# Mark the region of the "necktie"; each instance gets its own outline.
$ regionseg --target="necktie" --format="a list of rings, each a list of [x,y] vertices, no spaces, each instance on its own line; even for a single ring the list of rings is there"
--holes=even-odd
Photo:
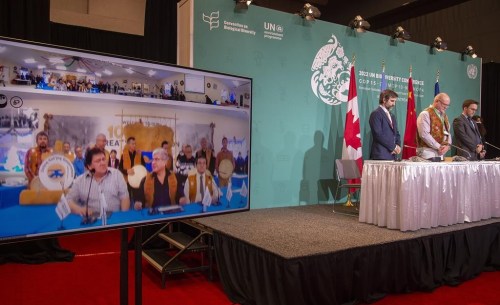
[[[203,178],[202,174],[201,176],[200,174],[200,183],[199,190],[202,198],[201,198],[203,201],[204,193]]]
[[[481,135],[480,135],[478,130],[475,125],[473,120],[469,117],[468,118],[468,119],[471,125],[472,125],[472,129],[473,129],[476,136],[476,140],[480,145],[481,141]]]
[[[387,113],[387,114],[391,128],[393,128],[393,124],[390,113]]]

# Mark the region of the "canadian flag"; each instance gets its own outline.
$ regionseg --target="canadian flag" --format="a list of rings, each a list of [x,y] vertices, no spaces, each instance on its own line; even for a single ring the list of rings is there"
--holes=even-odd
[[[362,170],[362,146],[360,134],[360,127],[358,105],[356,86],[355,72],[354,65],[351,65],[350,78],[348,97],[347,109],[345,125],[343,146],[342,155],[342,159],[356,160],[360,173]]]

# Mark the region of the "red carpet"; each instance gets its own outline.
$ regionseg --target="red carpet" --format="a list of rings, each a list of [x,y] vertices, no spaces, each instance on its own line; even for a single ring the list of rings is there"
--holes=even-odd
[[[119,304],[119,257],[120,231],[104,232],[76,235],[59,238],[61,246],[76,253],[74,261],[69,263],[49,263],[37,265],[13,264],[0,265],[0,285],[1,305],[47,305],[60,304],[83,305],[98,305]],[[215,273],[215,282],[210,282],[204,273],[190,273],[172,276],[167,276],[167,288],[161,289],[161,274],[143,261],[143,305],[167,304],[172,305],[230,305],[231,303],[225,295]],[[442,287],[431,293],[418,293],[388,296],[375,304],[379,305],[440,305],[444,304],[463,305],[500,305],[500,294],[497,289],[500,285],[500,272],[484,272],[478,277],[455,287]],[[133,252],[129,251],[129,304],[134,304],[134,281],[133,277],[134,267]]]
[[[51,305],[56,304],[89,305],[119,304],[119,258],[120,230],[97,233],[83,234],[59,238],[61,246],[76,253],[74,261],[69,263],[49,263],[37,265],[13,264],[0,265],[0,291],[1,299],[0,304],[7,305]],[[218,280],[210,282],[204,273],[189,273],[171,276],[167,276],[166,289],[161,289],[161,274],[147,263],[143,262],[142,292],[144,305],[168,304],[191,305],[201,304],[208,305],[228,305],[232,304],[225,295]],[[134,261],[133,252],[129,250],[129,304],[134,304]]]

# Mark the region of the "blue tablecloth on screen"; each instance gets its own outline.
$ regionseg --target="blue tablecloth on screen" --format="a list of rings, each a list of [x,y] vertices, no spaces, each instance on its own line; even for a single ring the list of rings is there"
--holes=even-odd
[[[19,201],[19,196],[22,190],[23,190],[27,187],[25,186],[15,186],[11,187],[7,186],[0,186],[0,209],[6,208],[11,206],[18,205]]]
[[[102,226],[102,220],[97,220],[97,222],[91,225],[81,225],[81,216],[72,214],[61,222],[55,211],[56,204],[44,205],[35,205],[25,206],[17,204],[6,208],[0,209],[0,239],[6,238],[55,234],[76,231],[97,229],[96,227]],[[229,204],[226,197],[227,189],[223,187],[219,205],[207,206],[206,211],[202,211],[203,206],[199,203],[188,204],[183,206],[184,211],[175,213],[154,215],[150,215],[147,209],[137,211],[133,210],[122,212],[114,212],[107,220],[107,227],[117,226],[125,224],[140,224],[155,221],[182,218],[186,218],[223,212],[228,212],[247,208],[247,197],[241,197],[238,189],[233,189],[233,194]],[[60,229],[62,223],[64,229]]]

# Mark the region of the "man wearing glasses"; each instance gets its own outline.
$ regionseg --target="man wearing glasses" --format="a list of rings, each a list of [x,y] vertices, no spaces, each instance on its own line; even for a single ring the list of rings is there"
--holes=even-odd
[[[417,128],[418,132],[417,137],[417,155],[423,158],[434,160],[443,160],[443,157],[449,149],[452,142],[450,131],[450,124],[447,116],[445,112],[450,105],[450,97],[445,93],[436,94],[432,105],[422,111],[417,118]]]
[[[163,148],[158,148],[153,151],[152,168],[152,172],[142,179],[139,189],[137,193],[137,198],[135,198],[134,209],[139,210],[143,208],[155,208],[165,206],[177,205],[179,202],[184,204],[185,200],[180,195],[182,194],[178,186],[176,175],[167,168],[167,162],[169,157]]]
[[[463,151],[457,150],[457,154],[467,158],[470,160],[475,160],[484,159],[484,157],[486,152],[482,143],[480,134],[477,125],[472,118],[478,108],[478,101],[468,99],[464,101],[462,106],[463,110],[462,114],[458,117],[454,119],[453,124],[454,134],[457,146],[467,151],[467,153]]]

